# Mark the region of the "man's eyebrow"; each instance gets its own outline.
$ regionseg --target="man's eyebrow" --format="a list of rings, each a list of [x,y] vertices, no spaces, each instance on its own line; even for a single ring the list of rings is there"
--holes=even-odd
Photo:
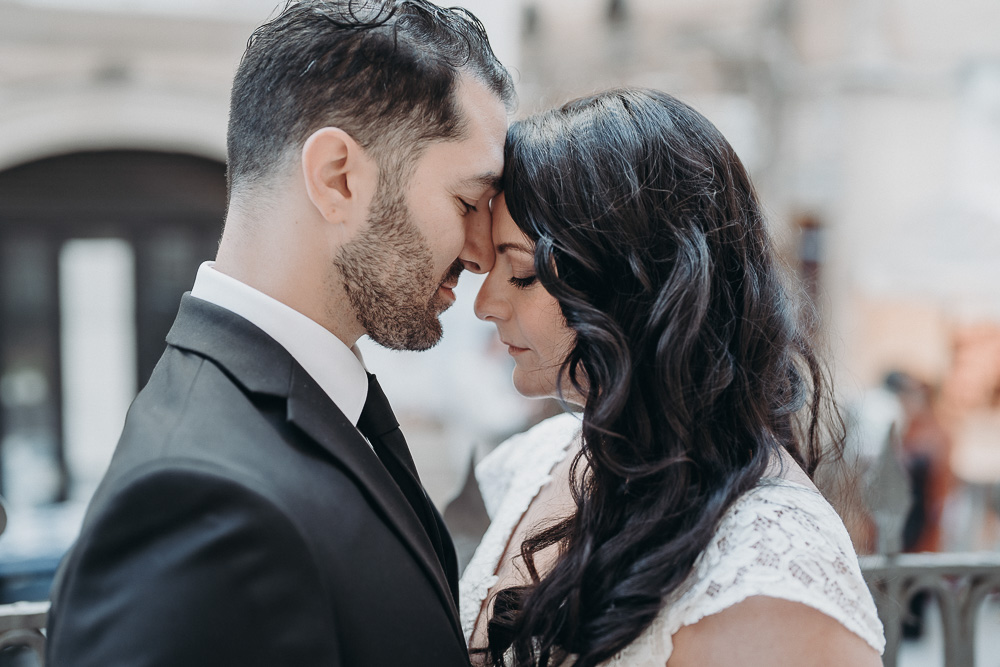
[[[474,187],[476,186],[488,189],[492,189],[498,191],[501,189],[502,181],[502,176],[495,172],[489,172],[463,180],[460,184],[461,187]]]
[[[521,244],[508,242],[497,245],[496,254],[503,254],[509,250],[516,250],[531,255],[535,252],[529,247]]]

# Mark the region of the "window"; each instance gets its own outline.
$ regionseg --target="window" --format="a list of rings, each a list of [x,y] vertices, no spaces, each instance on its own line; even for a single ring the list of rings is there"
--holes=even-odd
[[[187,155],[110,150],[49,158],[0,172],[0,493],[13,505],[40,505],[72,498],[85,500],[100,479],[120,432],[126,406],[149,376],[164,347],[164,339],[176,313],[181,295],[192,286],[198,264],[214,257],[225,209],[224,165]]]

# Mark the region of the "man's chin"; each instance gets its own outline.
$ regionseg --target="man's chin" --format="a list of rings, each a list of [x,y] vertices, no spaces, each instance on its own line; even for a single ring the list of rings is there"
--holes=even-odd
[[[423,351],[434,347],[441,339],[443,335],[443,329],[439,320],[436,316],[426,322],[419,328],[415,327],[409,330],[392,329],[388,331],[368,330],[368,337],[377,344],[388,349],[400,351]]]
[[[435,312],[438,317],[446,311],[451,308],[454,302],[450,301],[432,303],[432,312]]]

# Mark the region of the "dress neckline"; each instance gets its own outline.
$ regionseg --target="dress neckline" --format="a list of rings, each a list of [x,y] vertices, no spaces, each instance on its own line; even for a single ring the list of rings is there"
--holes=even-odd
[[[791,487],[801,489],[822,497],[822,493],[818,489],[811,486],[782,477],[776,476],[764,476],[758,482],[757,487],[764,485],[774,485]]]

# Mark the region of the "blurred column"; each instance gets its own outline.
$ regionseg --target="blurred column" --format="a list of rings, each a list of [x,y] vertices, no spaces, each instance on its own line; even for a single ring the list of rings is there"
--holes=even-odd
[[[136,392],[136,367],[134,259],[132,248],[126,241],[117,239],[80,239],[67,241],[60,252],[60,279],[61,341],[63,368],[63,402],[65,451],[73,482],[71,497],[75,499],[89,498],[105,472],[120,435],[126,411]]]

